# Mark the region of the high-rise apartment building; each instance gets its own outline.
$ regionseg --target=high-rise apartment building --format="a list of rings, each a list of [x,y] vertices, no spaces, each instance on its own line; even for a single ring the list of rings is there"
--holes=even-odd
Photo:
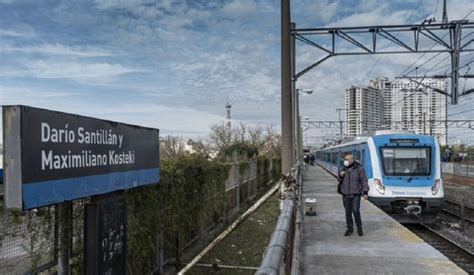
[[[445,125],[447,100],[446,96],[434,90],[435,89],[446,91],[447,84],[445,80],[437,79],[426,79],[420,80],[421,84],[405,79],[399,79],[392,81],[385,77],[381,77],[370,81],[370,86],[353,86],[346,90],[345,100],[346,114],[346,123],[345,136],[354,136],[368,133],[382,129],[394,129],[412,130],[420,134],[430,134],[436,137],[441,144],[446,144],[446,123]]]
[[[433,87],[446,92],[447,82],[443,79],[428,79],[420,80],[421,84],[405,79],[397,79],[390,84],[391,88],[391,129],[397,129],[412,130],[419,134],[430,134],[436,137],[441,144],[446,144],[446,124],[444,123],[446,116],[447,96],[433,90]]]
[[[380,90],[370,86],[353,86],[346,90],[345,99],[346,121],[346,125],[345,132],[346,136],[353,136],[365,134],[372,132],[381,128],[384,122],[383,111],[383,96]]]
[[[392,90],[391,83],[387,77],[380,77],[370,81],[370,86],[371,86],[381,91],[383,99],[383,120],[384,120],[382,128],[385,129],[391,129],[391,120]]]

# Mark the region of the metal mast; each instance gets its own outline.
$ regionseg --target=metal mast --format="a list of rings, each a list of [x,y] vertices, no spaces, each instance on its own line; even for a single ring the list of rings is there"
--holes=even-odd
[[[225,121],[227,129],[230,130],[231,128],[231,109],[232,105],[227,99],[225,107],[226,109],[226,119]]]

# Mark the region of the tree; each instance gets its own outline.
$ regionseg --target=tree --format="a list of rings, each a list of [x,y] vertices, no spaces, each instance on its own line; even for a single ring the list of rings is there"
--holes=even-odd
[[[215,147],[218,152],[218,157],[224,160],[230,160],[234,161],[249,158],[258,155],[266,155],[272,157],[279,157],[281,150],[280,141],[280,137],[273,128],[272,126],[265,126],[259,125],[251,126],[241,123],[236,127],[230,128],[223,123],[221,124],[216,124],[211,126],[211,131],[209,135],[209,142]]]
[[[184,149],[184,144],[180,142],[180,139],[176,137],[168,136],[161,139],[160,140],[160,158],[165,159],[175,159],[180,157],[181,156],[187,155],[187,153]]]

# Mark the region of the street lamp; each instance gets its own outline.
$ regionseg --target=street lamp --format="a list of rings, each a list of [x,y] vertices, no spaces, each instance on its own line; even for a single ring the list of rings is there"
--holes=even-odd
[[[309,95],[311,95],[313,92],[313,90],[305,89],[296,89],[297,94],[299,92],[305,93]]]

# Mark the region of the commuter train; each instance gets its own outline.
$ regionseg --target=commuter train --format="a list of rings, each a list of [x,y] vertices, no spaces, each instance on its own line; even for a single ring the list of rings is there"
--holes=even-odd
[[[415,134],[411,131],[377,131],[373,136],[358,137],[334,146],[318,150],[314,152],[317,163],[335,176],[342,167],[345,154],[351,152],[355,160],[362,165],[367,175],[370,189],[368,196],[371,202],[400,222],[405,223],[429,223],[434,221],[437,215],[442,209],[444,202],[444,193],[441,175],[440,149],[437,141],[432,136]]]

